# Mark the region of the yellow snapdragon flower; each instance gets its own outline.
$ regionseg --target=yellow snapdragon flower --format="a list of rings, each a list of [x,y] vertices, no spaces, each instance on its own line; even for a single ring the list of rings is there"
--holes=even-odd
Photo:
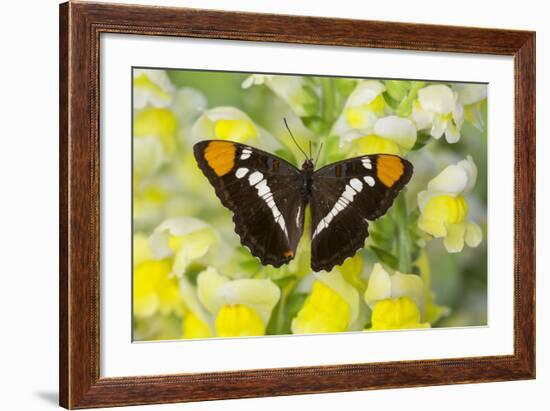
[[[148,105],[155,107],[167,107],[172,101],[172,95],[174,88],[168,76],[164,70],[159,70],[133,69],[133,89],[134,93],[133,100],[133,105],[134,109],[142,109]]]
[[[164,155],[168,156],[174,153],[176,146],[175,138],[178,124],[175,114],[170,109],[166,108],[148,107],[134,114],[134,139],[149,137],[158,139],[163,149]]]
[[[171,271],[172,261],[169,259],[156,260],[152,258],[152,254],[148,246],[147,241],[141,233],[134,236],[134,259],[133,282],[133,312],[135,317],[142,318],[150,317],[159,311],[163,315],[174,313],[181,314],[183,306],[178,284],[178,279],[170,275]]]
[[[217,232],[212,227],[201,220],[189,217],[180,217],[168,219],[161,223],[153,232],[150,238],[150,243],[153,255],[157,258],[166,258],[170,257],[174,259],[172,269],[172,273],[179,277],[181,277],[190,263],[206,255],[210,249],[220,242]]]
[[[258,313],[252,308],[243,304],[233,304],[231,305],[224,305],[219,311],[215,321],[216,335],[220,337],[251,336],[260,336],[265,334],[266,325]]]
[[[382,94],[385,90],[385,86],[381,81],[371,80],[358,81],[357,85],[348,98],[343,109],[342,113],[333,126],[331,134],[340,136],[342,143],[349,142],[359,137],[371,134],[378,118],[384,116],[386,105]]]
[[[374,125],[372,134],[356,138],[352,142],[352,155],[375,154],[382,154],[380,153],[399,155],[405,155],[412,149],[416,141],[417,135],[416,129],[411,120],[393,115],[377,119]]]
[[[420,229],[436,238],[443,238],[444,245],[448,252],[454,253],[462,251],[465,242],[469,247],[475,247],[479,245],[482,239],[482,230],[476,223],[467,220],[468,210],[468,204],[463,194],[467,193],[474,187],[477,177],[477,167],[469,155],[466,159],[461,161],[455,165],[450,165],[428,183],[427,190],[418,193],[418,202],[421,212],[418,223]]]
[[[411,298],[405,297],[400,297],[395,299],[386,299],[377,303],[372,313],[371,323],[372,322],[371,330],[411,329],[418,328],[429,328],[430,324],[426,322],[421,322],[421,315],[418,307]]]
[[[197,120],[191,130],[193,140],[198,141],[208,139],[213,139],[230,140],[238,142],[254,141],[258,139],[262,131],[245,113],[238,109],[233,107],[218,107],[205,111]]]
[[[280,297],[280,289],[269,279],[240,279],[232,280],[218,273],[215,268],[210,267],[198,274],[196,294],[201,307],[191,307],[200,322],[195,321],[189,334],[196,333],[199,328],[206,330],[205,324],[210,321],[212,325],[211,330],[219,337],[253,336],[264,335],[272,312]],[[205,320],[204,312],[208,313],[210,320]]]
[[[371,330],[404,329],[431,327],[428,322],[422,322],[426,299],[426,291],[422,280],[418,275],[396,272],[391,275],[380,264],[376,263],[370,275],[367,288],[364,294],[364,299],[372,310],[371,323]]]
[[[315,273],[315,279],[313,283],[311,291],[297,315],[292,321],[291,325],[291,329],[294,334],[313,333],[322,333],[348,331],[351,326],[359,315],[359,295],[356,289],[346,281],[337,268],[330,272]]]

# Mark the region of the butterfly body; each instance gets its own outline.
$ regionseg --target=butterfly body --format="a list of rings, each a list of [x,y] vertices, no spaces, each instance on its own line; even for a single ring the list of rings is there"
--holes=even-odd
[[[312,224],[311,266],[314,271],[329,271],[362,248],[368,235],[368,221],[382,216],[391,205],[395,197],[412,176],[412,164],[400,157],[386,154],[362,156],[330,164],[316,171],[312,159],[307,159],[300,170],[285,160],[253,147],[229,141],[208,140],[197,143],[194,147],[194,154],[200,168],[214,188],[222,204],[233,212],[235,230],[244,245],[265,265],[269,264],[278,267],[291,261],[295,256],[297,247],[303,232],[306,206],[310,205]]]

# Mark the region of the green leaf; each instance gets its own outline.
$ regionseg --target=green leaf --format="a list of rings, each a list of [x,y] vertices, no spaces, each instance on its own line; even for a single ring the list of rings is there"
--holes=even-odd
[[[355,88],[357,84],[357,80],[346,78],[336,78],[335,82],[337,90],[346,98],[352,93]]]
[[[316,136],[320,136],[324,134],[326,129],[326,125],[325,124],[320,116],[314,115],[315,116],[302,117],[301,119],[304,125]]]
[[[411,88],[411,82],[407,81],[399,80],[386,80],[385,83],[386,87],[386,91],[392,99],[399,102],[406,96]]]
[[[393,244],[394,238],[394,222],[391,214],[386,214],[386,215],[372,223],[369,232],[370,237],[374,241],[376,246],[385,249],[391,249]]]
[[[341,160],[345,159],[347,154],[345,150],[340,149],[340,139],[336,136],[329,136],[325,141],[322,151],[321,158],[323,161],[318,164],[318,167]]]
[[[298,292],[291,294],[287,300],[285,311],[284,322],[280,326],[281,334],[287,334],[291,333],[291,328],[290,330],[292,320],[298,313],[302,307],[308,295],[309,294]]]
[[[371,250],[375,253],[379,260],[393,269],[396,270],[398,269],[398,261],[397,257],[390,252],[381,248],[374,246],[370,246]]]
[[[290,285],[291,284],[296,281],[296,276],[292,275],[287,276],[271,280],[280,288],[283,289]]]
[[[422,148],[430,142],[431,136],[431,135],[423,131],[419,131],[418,133],[417,131],[417,137],[414,147],[413,145],[412,151],[414,151],[418,150]]]
[[[294,286],[296,282],[296,278],[292,276],[292,279],[281,287],[281,298],[272,311],[272,315],[266,328],[266,334],[273,335],[290,334],[291,330],[290,329],[291,322],[301,308],[308,294],[304,293],[292,292],[291,290]]]
[[[241,263],[240,266],[241,270],[251,275],[257,273],[261,268],[261,264],[258,259],[254,258],[255,259],[250,259]]]
[[[392,240],[390,236],[385,235],[385,233],[380,231],[370,230],[369,235],[372,240],[377,246],[385,248],[389,248],[391,245]]]
[[[391,108],[395,110],[399,105],[399,101],[396,100],[386,91],[382,93],[382,95],[386,104],[390,106]]]
[[[275,150],[275,154],[280,157],[284,159],[292,164],[294,164],[295,160],[294,156],[292,154],[289,150],[282,148],[281,149]]]
[[[403,117],[407,117],[411,114],[412,110],[412,106],[417,97],[418,91],[420,88],[424,87],[426,83],[421,81],[414,81],[411,83],[411,87],[407,95],[401,101],[399,105],[396,109],[396,115]]]
[[[319,113],[320,107],[320,102],[318,97],[313,88],[307,85],[303,86],[303,92],[307,97],[307,101],[303,103],[303,107],[309,117],[310,116],[315,115]]]
[[[187,268],[184,275],[188,279],[191,284],[196,285],[197,283],[197,278],[199,274],[207,268],[204,264],[196,263],[197,262],[192,262]]]

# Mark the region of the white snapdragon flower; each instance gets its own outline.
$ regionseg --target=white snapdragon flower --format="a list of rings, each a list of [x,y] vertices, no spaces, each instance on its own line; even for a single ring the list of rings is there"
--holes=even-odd
[[[463,105],[459,100],[458,94],[447,86],[438,84],[425,87],[418,91],[418,98],[413,105],[411,117],[418,130],[425,130],[429,129],[431,136],[438,139],[445,135],[447,142],[452,143],[456,143],[460,138],[460,129],[464,120],[464,110]]]
[[[253,74],[245,79],[242,84],[242,88],[246,89],[254,86],[265,85],[290,106],[296,115],[300,117],[310,116],[316,113],[318,106],[317,96],[312,88],[307,86],[304,77],[297,76],[275,75],[269,75]]]
[[[483,84],[456,84],[452,87],[458,94],[459,100],[464,107],[464,118],[481,131],[484,129],[484,123],[480,108],[481,102],[487,98],[487,85]]]

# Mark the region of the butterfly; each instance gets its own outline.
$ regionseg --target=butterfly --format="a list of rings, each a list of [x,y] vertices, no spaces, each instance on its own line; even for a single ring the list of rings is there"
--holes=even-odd
[[[194,145],[194,155],[200,169],[209,180],[222,204],[232,211],[235,230],[244,246],[265,265],[277,267],[290,262],[295,256],[297,247],[303,232],[306,206],[310,204],[312,228],[311,255],[311,268],[315,271],[329,271],[362,248],[368,235],[368,222],[384,215],[397,195],[410,180],[413,170],[412,163],[398,156],[386,154],[365,155],[333,163],[316,170],[310,154],[300,169],[281,158],[251,146],[226,140],[205,140]]]

